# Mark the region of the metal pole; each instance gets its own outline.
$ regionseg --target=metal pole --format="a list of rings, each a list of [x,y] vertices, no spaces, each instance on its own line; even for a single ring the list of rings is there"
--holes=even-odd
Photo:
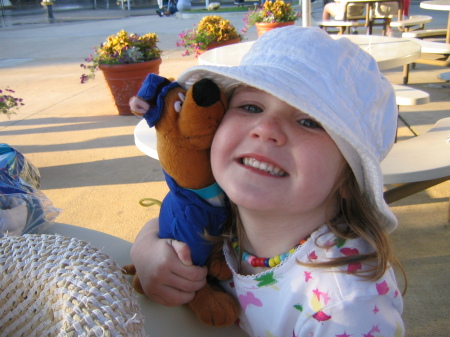
[[[5,12],[3,0],[0,0],[2,13],[2,17],[4,20]]]
[[[303,27],[307,27],[311,26],[311,4],[310,0],[299,0],[302,1],[302,25]]]

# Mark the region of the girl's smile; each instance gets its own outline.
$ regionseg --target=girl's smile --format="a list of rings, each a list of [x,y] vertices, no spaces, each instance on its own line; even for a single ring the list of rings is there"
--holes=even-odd
[[[249,156],[250,157],[245,157],[241,159],[241,163],[245,166],[249,167],[256,170],[261,171],[270,175],[278,177],[283,177],[287,174],[283,169],[279,167],[274,164],[264,161],[264,159],[259,160]]]

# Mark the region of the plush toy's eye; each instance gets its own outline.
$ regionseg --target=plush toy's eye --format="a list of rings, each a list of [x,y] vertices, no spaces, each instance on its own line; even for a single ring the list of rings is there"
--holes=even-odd
[[[180,101],[175,101],[174,106],[174,110],[178,113],[180,113],[182,105],[182,102]]]
[[[179,113],[181,110],[182,105],[185,99],[185,95],[183,93],[179,92],[178,95],[180,99],[180,100],[175,102],[174,105],[174,107],[175,111]]]

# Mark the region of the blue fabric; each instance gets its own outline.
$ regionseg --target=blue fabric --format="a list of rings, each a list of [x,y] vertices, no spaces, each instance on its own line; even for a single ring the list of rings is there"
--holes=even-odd
[[[228,204],[224,207],[214,207],[191,190],[180,187],[176,183],[166,172],[164,172],[166,180],[170,190],[162,204],[159,217],[159,236],[162,238],[172,238],[186,243],[190,248],[192,255],[192,260],[195,265],[204,266],[211,252],[212,248],[212,243],[202,237],[206,229],[210,235],[217,236],[221,234],[223,230],[223,225],[227,218],[229,209]]]
[[[149,74],[147,76],[138,92],[137,96],[147,101],[151,101],[151,108],[145,113],[143,117],[147,122],[150,127],[154,127],[161,117],[162,111],[164,108],[164,101],[166,96],[169,91],[175,88],[180,87],[179,83],[175,82],[171,82],[167,79],[163,77],[159,76],[155,74]]]
[[[188,190],[195,192],[193,193],[195,193],[200,197],[204,199],[210,199],[215,197],[221,194],[223,191],[220,186],[216,183],[202,189],[195,190],[191,189]]]

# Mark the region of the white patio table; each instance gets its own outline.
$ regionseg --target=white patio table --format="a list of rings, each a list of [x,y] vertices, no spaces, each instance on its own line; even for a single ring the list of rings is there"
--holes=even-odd
[[[347,38],[354,43],[358,45],[364,50],[374,57],[378,64],[380,70],[389,69],[411,63],[420,57],[420,52],[421,48],[419,44],[408,39],[382,36],[366,35],[332,35],[334,39]],[[254,41],[250,41],[217,48],[207,51],[199,56],[198,61],[199,65],[211,65],[234,66],[239,64],[243,56],[251,47]]]
[[[206,337],[225,337],[232,336],[241,337],[248,336],[237,326],[233,326],[220,328],[214,327],[209,327],[201,323],[195,315],[186,307],[166,307],[157,303],[142,295],[138,295],[138,302],[145,319],[144,323],[147,334],[151,336],[172,336],[195,337],[201,336]],[[55,223],[43,231],[43,234],[57,234],[79,239],[90,243],[95,247],[105,252],[121,266],[130,264],[130,251],[132,244],[129,242],[113,236],[104,233],[89,229],[65,224]]]
[[[425,9],[434,10],[448,11],[449,12],[448,17],[447,30],[446,39],[446,43],[450,43],[450,0],[436,0],[432,1],[425,1],[420,3],[420,7]]]

